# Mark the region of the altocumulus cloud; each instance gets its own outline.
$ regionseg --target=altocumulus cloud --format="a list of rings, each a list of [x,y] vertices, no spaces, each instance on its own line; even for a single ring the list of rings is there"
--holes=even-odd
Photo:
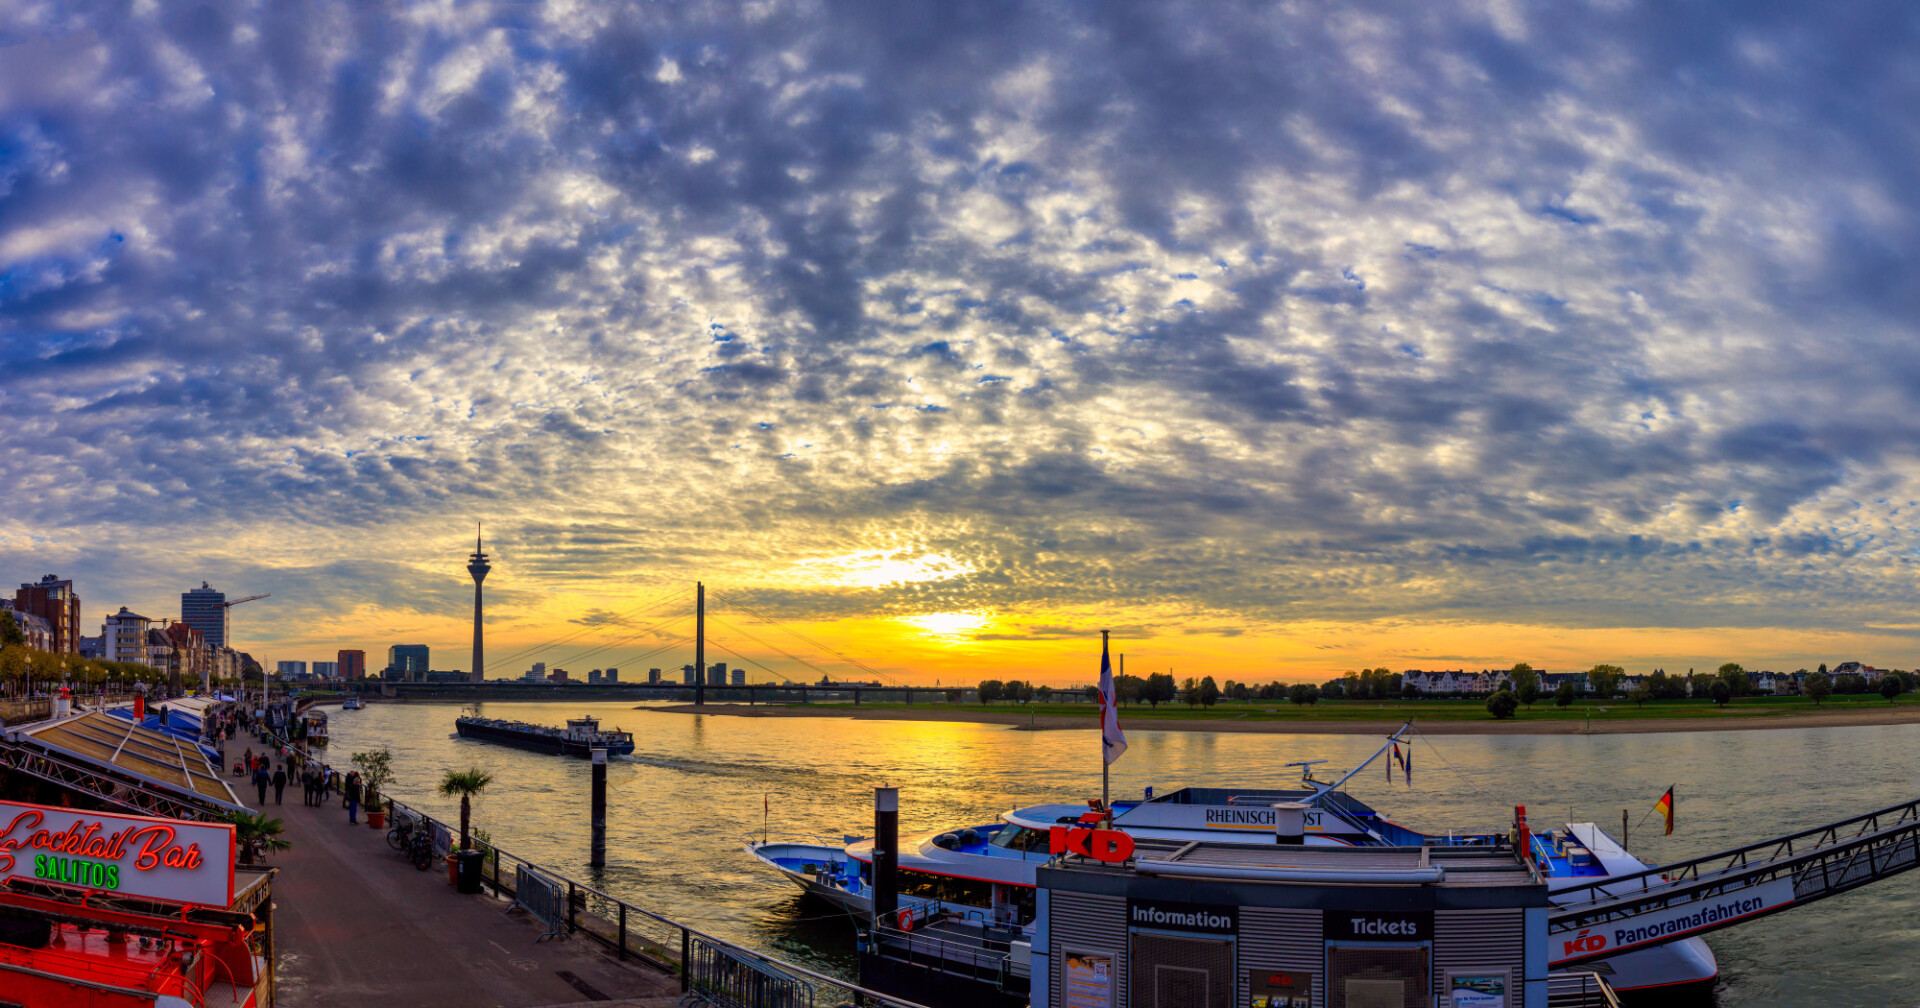
[[[832,553],[891,548],[953,557],[959,574],[912,586],[768,593],[789,614],[1172,603],[1236,620],[1435,618],[1616,625],[1791,625],[1895,617],[1912,576],[1920,247],[1920,40],[1912,5],[1397,4],[769,2],[746,4],[6,4],[0,22],[0,388],[6,549],[84,577],[177,591],[182,568],[266,579],[290,569],[311,612],[375,576],[398,607],[459,604],[416,570],[422,537],[486,514],[522,575],[562,591],[618,580],[733,574]]]

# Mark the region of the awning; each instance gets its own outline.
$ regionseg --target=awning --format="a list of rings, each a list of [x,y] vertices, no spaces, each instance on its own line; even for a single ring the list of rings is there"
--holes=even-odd
[[[104,712],[96,711],[56,721],[43,722],[7,731],[8,742],[27,749],[37,748],[68,761],[114,772],[199,805],[237,811],[246,808],[195,743],[137,725]]]

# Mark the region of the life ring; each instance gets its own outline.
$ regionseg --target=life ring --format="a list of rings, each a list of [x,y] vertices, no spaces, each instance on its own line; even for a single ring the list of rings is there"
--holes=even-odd
[[[911,908],[899,910],[897,914],[899,930],[903,932],[910,932],[914,926],[914,916]]]

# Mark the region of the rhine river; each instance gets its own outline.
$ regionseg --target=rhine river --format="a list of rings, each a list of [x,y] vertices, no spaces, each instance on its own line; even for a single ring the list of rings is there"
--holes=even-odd
[[[343,768],[354,751],[385,747],[395,755],[395,797],[457,822],[457,805],[434,793],[443,771],[477,765],[494,773],[494,782],[475,804],[474,819],[505,849],[666,916],[775,954],[848,974],[854,957],[848,921],[758,866],[740,848],[748,836],[869,834],[873,786],[900,787],[902,834],[985,823],[1012,807],[1099,795],[1099,740],[1093,731],[1019,731],[992,725],[680,715],[637,710],[630,704],[488,703],[482,714],[555,725],[586,712],[636,735],[636,753],[609,768],[608,866],[600,873],[587,868],[589,763],[459,739],[452,731],[460,706],[375,704],[361,711],[331,710],[331,764]],[[1920,725],[1593,736],[1440,736],[1417,745],[1411,786],[1374,765],[1347,789],[1403,825],[1428,832],[1504,830],[1518,802],[1536,825],[1591,819],[1618,837],[1622,808],[1634,823],[1629,848],[1651,864],[1702,855],[1920,797],[1920,783],[1906,761],[1920,746]],[[1919,872],[1707,936],[1723,971],[1715,996],[1702,1005],[1879,1008],[1920,1005],[1920,876]],[[1298,778],[1282,764],[1310,758],[1347,768],[1374,752],[1381,740],[1365,736],[1132,732],[1128,751],[1112,770],[1116,799],[1186,785],[1283,786]],[[1676,833],[1664,837],[1650,808],[1669,784],[1678,785]]]

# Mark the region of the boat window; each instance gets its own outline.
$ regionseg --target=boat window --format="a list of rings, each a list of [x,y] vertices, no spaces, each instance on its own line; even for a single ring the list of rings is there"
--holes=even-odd
[[[899,890],[902,895],[908,895],[921,899],[983,907],[991,906],[991,883],[975,880],[902,869],[899,873]]]
[[[1009,825],[1001,827],[992,838],[993,845],[1009,850],[1022,851],[1043,850],[1047,848],[1049,841],[1047,835],[1035,830]]]

